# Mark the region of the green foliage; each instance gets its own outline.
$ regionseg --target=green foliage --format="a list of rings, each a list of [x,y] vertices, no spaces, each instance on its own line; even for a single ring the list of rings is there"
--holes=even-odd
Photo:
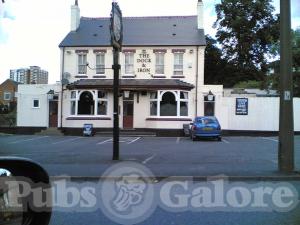
[[[274,9],[271,3],[271,0],[222,0],[221,3],[216,5],[217,20],[214,25],[218,30],[216,36],[217,40],[222,46],[222,56],[229,62],[238,67],[239,73],[236,78],[237,82],[244,80],[264,80],[264,75],[267,71],[267,60],[266,56],[270,55],[274,52],[272,48],[279,38],[279,21],[278,16],[273,15]]]
[[[221,49],[218,48],[216,40],[209,36],[207,36],[206,39],[207,44],[205,54],[205,84],[222,84],[226,88],[232,87],[237,83],[241,81],[245,81],[252,80],[253,76],[259,80],[260,72],[255,69],[251,70],[249,69],[247,70],[240,68],[232,62],[228,61],[225,57],[224,59]]]
[[[250,80],[248,81],[243,81],[238,83],[234,85],[234,88],[238,88],[251,89],[260,89],[262,86],[262,81]]]
[[[292,31],[292,46],[293,62],[293,67],[294,67],[296,71],[300,72],[300,28],[299,28],[294,31]]]

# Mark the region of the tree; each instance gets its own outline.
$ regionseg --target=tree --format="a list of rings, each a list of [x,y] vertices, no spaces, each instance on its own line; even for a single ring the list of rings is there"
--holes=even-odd
[[[279,16],[273,14],[274,10],[275,10],[271,3],[271,0],[221,0],[221,3],[216,5],[217,20],[213,26],[218,30],[216,35],[217,41],[221,44],[223,52],[223,57],[238,68],[241,73],[235,78],[237,82],[251,80],[264,80],[264,77],[267,71],[267,56],[272,54],[272,45],[279,40]]]
[[[296,72],[300,72],[300,28],[299,28],[294,31],[292,31],[292,45],[293,63],[293,68],[294,68]]]
[[[205,79],[205,84],[221,84],[225,86],[223,87],[230,87],[234,86],[235,82],[235,77],[239,76],[239,72],[238,70],[233,64],[222,58],[222,53],[221,49],[218,48],[216,40],[209,36],[206,36],[206,44],[207,42],[205,53],[205,64],[204,68],[205,74],[204,81]]]

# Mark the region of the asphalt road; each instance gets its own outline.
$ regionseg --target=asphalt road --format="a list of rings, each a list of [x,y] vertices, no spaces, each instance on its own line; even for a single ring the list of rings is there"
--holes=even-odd
[[[276,137],[225,137],[222,142],[207,140],[201,140],[193,143],[189,138],[178,137],[172,138],[146,137],[121,137],[120,142],[120,149],[121,161],[134,161],[146,165],[157,176],[206,176],[224,174],[230,176],[251,176],[278,175],[277,168],[277,155],[278,141]],[[57,176],[61,175],[72,176],[96,177],[100,176],[107,168],[115,163],[111,160],[112,156],[112,139],[109,137],[91,137],[37,136],[15,135],[0,135],[0,156],[17,156],[29,158],[40,163],[44,166],[51,176]],[[300,136],[295,136],[295,159],[296,169],[300,171]]]
[[[155,224],[164,225],[300,225],[300,205],[298,203],[295,209],[285,212],[280,212],[272,211],[266,212],[262,211],[244,212],[235,212],[230,210],[225,212],[219,211],[213,209],[209,212],[192,212],[191,210],[187,210],[184,212],[177,212],[177,213],[168,211],[159,207],[157,207],[151,216],[138,224],[143,225],[151,225]],[[80,207],[73,207],[74,212],[62,212],[57,208],[54,209],[50,225],[80,225],[85,224],[96,225],[113,225],[118,224],[105,215],[101,209],[90,212],[80,212]],[[300,182],[290,182],[290,184],[294,186],[300,195]],[[96,183],[90,183],[89,186],[96,186]],[[71,186],[79,185],[74,183]],[[198,183],[198,185],[203,185],[203,183]],[[101,196],[98,196],[98,200],[100,200]]]

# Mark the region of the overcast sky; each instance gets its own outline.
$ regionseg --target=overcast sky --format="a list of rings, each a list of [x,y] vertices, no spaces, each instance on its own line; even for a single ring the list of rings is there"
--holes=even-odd
[[[4,4],[0,0],[0,83],[9,77],[9,70],[34,65],[40,66],[44,69],[49,71],[49,83],[54,83],[60,78],[60,54],[58,45],[70,30],[70,6],[74,4],[74,0],[5,0]],[[118,0],[119,4],[122,10],[124,16],[158,16],[181,15],[196,15],[197,11],[197,0]],[[81,16],[92,17],[109,17],[111,9],[111,0],[79,0],[79,4],[81,12]],[[214,35],[215,31],[213,30],[212,25],[216,18],[214,6],[221,0],[204,0],[205,10],[205,32]],[[292,0],[292,24],[293,28],[300,26],[300,0]],[[279,0],[275,0],[274,4],[279,12]]]

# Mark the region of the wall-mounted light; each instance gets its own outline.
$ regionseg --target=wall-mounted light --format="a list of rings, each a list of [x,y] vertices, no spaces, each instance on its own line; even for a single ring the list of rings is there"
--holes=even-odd
[[[130,91],[124,91],[124,98],[129,98],[130,96]]]
[[[70,55],[71,53],[72,55],[72,51],[68,50],[65,52]]]
[[[190,49],[189,53],[192,54],[194,53],[194,50],[192,49]]]
[[[47,92],[47,96],[48,100],[53,100],[54,94],[54,90],[50,89],[52,90],[50,90]]]
[[[207,96],[208,101],[213,101],[214,99],[214,95],[210,90]]]

